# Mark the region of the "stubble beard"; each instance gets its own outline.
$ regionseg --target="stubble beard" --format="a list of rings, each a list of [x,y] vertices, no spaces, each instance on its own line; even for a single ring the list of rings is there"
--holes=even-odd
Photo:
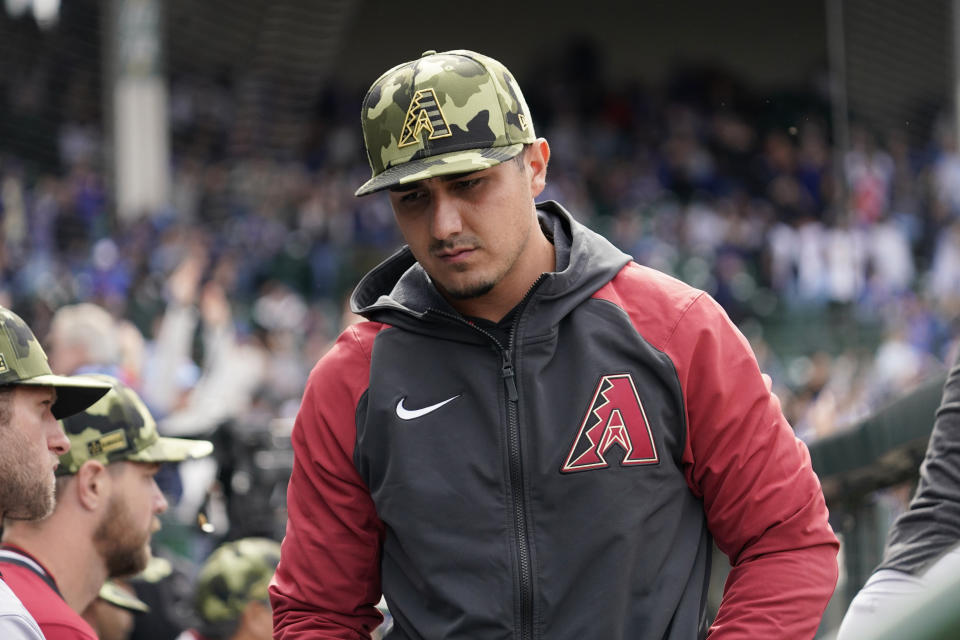
[[[450,298],[457,300],[468,300],[478,298],[490,292],[495,285],[495,282],[491,281],[468,285],[455,289],[445,289],[445,291]]]
[[[45,518],[52,513],[55,505],[55,484],[52,465],[39,467],[26,465],[20,455],[28,450],[29,444],[12,430],[0,445],[3,450],[0,454],[0,514],[13,520],[37,520]],[[0,429],[11,429],[8,425]],[[44,463],[48,462],[45,457]]]
[[[104,516],[94,534],[95,547],[105,562],[109,578],[135,575],[144,570],[149,562],[151,555],[149,546],[150,532],[143,533],[136,530],[129,513],[119,498],[113,497]]]
[[[518,258],[519,251],[509,262],[506,267],[500,267],[499,271],[482,279],[478,277],[475,281],[462,283],[458,285],[454,283],[444,284],[434,281],[439,285],[443,292],[448,298],[459,301],[471,300],[482,297],[487,294],[506,277]],[[463,264],[451,266],[454,272],[466,274],[475,267]],[[481,246],[477,242],[478,249]]]

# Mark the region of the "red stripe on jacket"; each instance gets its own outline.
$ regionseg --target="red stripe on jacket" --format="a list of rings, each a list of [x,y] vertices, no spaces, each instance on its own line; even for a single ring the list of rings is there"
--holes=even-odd
[[[369,640],[371,632],[383,619],[375,607],[380,598],[379,550],[385,534],[369,492],[353,462],[356,434],[355,409],[369,381],[370,352],[375,336],[385,325],[364,321],[345,330],[311,372],[291,437],[298,452],[290,479],[287,498],[289,517],[279,565],[269,590],[274,614],[274,637],[279,639],[310,638],[352,638]]]

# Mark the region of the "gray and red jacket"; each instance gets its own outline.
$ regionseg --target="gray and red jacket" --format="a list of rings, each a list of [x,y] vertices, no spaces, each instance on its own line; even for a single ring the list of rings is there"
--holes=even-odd
[[[437,292],[405,248],[366,275],[353,295],[352,304],[367,320],[347,329],[311,373],[293,432],[295,461],[288,492],[288,524],[280,563],[271,588],[276,638],[367,638],[380,619],[375,607],[383,590],[396,623],[391,638],[455,639],[695,639],[702,631],[713,539],[733,564],[710,638],[812,638],[836,583],[838,543],[827,521],[827,510],[805,446],[796,439],[744,338],[709,296],[659,272],[639,265],[552,202],[538,205],[543,226],[552,230],[559,257],[570,254],[565,269],[541,276],[516,312],[507,344],[458,315]]]

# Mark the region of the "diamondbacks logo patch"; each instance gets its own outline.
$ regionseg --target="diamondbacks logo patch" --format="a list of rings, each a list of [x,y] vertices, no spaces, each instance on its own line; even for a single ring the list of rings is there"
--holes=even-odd
[[[401,148],[421,142],[421,134],[425,129],[428,133],[427,138],[431,140],[451,136],[452,133],[442,112],[434,88],[427,88],[416,91],[407,110],[397,148]]]
[[[560,471],[565,473],[609,467],[605,455],[615,445],[620,447],[624,453],[620,466],[656,464],[659,460],[651,430],[634,383],[630,374],[611,374],[602,377],[595,391],[589,408],[585,415],[567,458]]]

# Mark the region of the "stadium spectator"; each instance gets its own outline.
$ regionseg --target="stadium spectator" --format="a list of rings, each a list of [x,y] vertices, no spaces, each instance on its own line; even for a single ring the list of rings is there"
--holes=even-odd
[[[63,375],[90,373],[101,373],[120,378],[120,361],[121,355],[118,324],[108,311],[93,303],[81,303],[60,307],[53,315],[47,340],[49,357],[53,371]]]

